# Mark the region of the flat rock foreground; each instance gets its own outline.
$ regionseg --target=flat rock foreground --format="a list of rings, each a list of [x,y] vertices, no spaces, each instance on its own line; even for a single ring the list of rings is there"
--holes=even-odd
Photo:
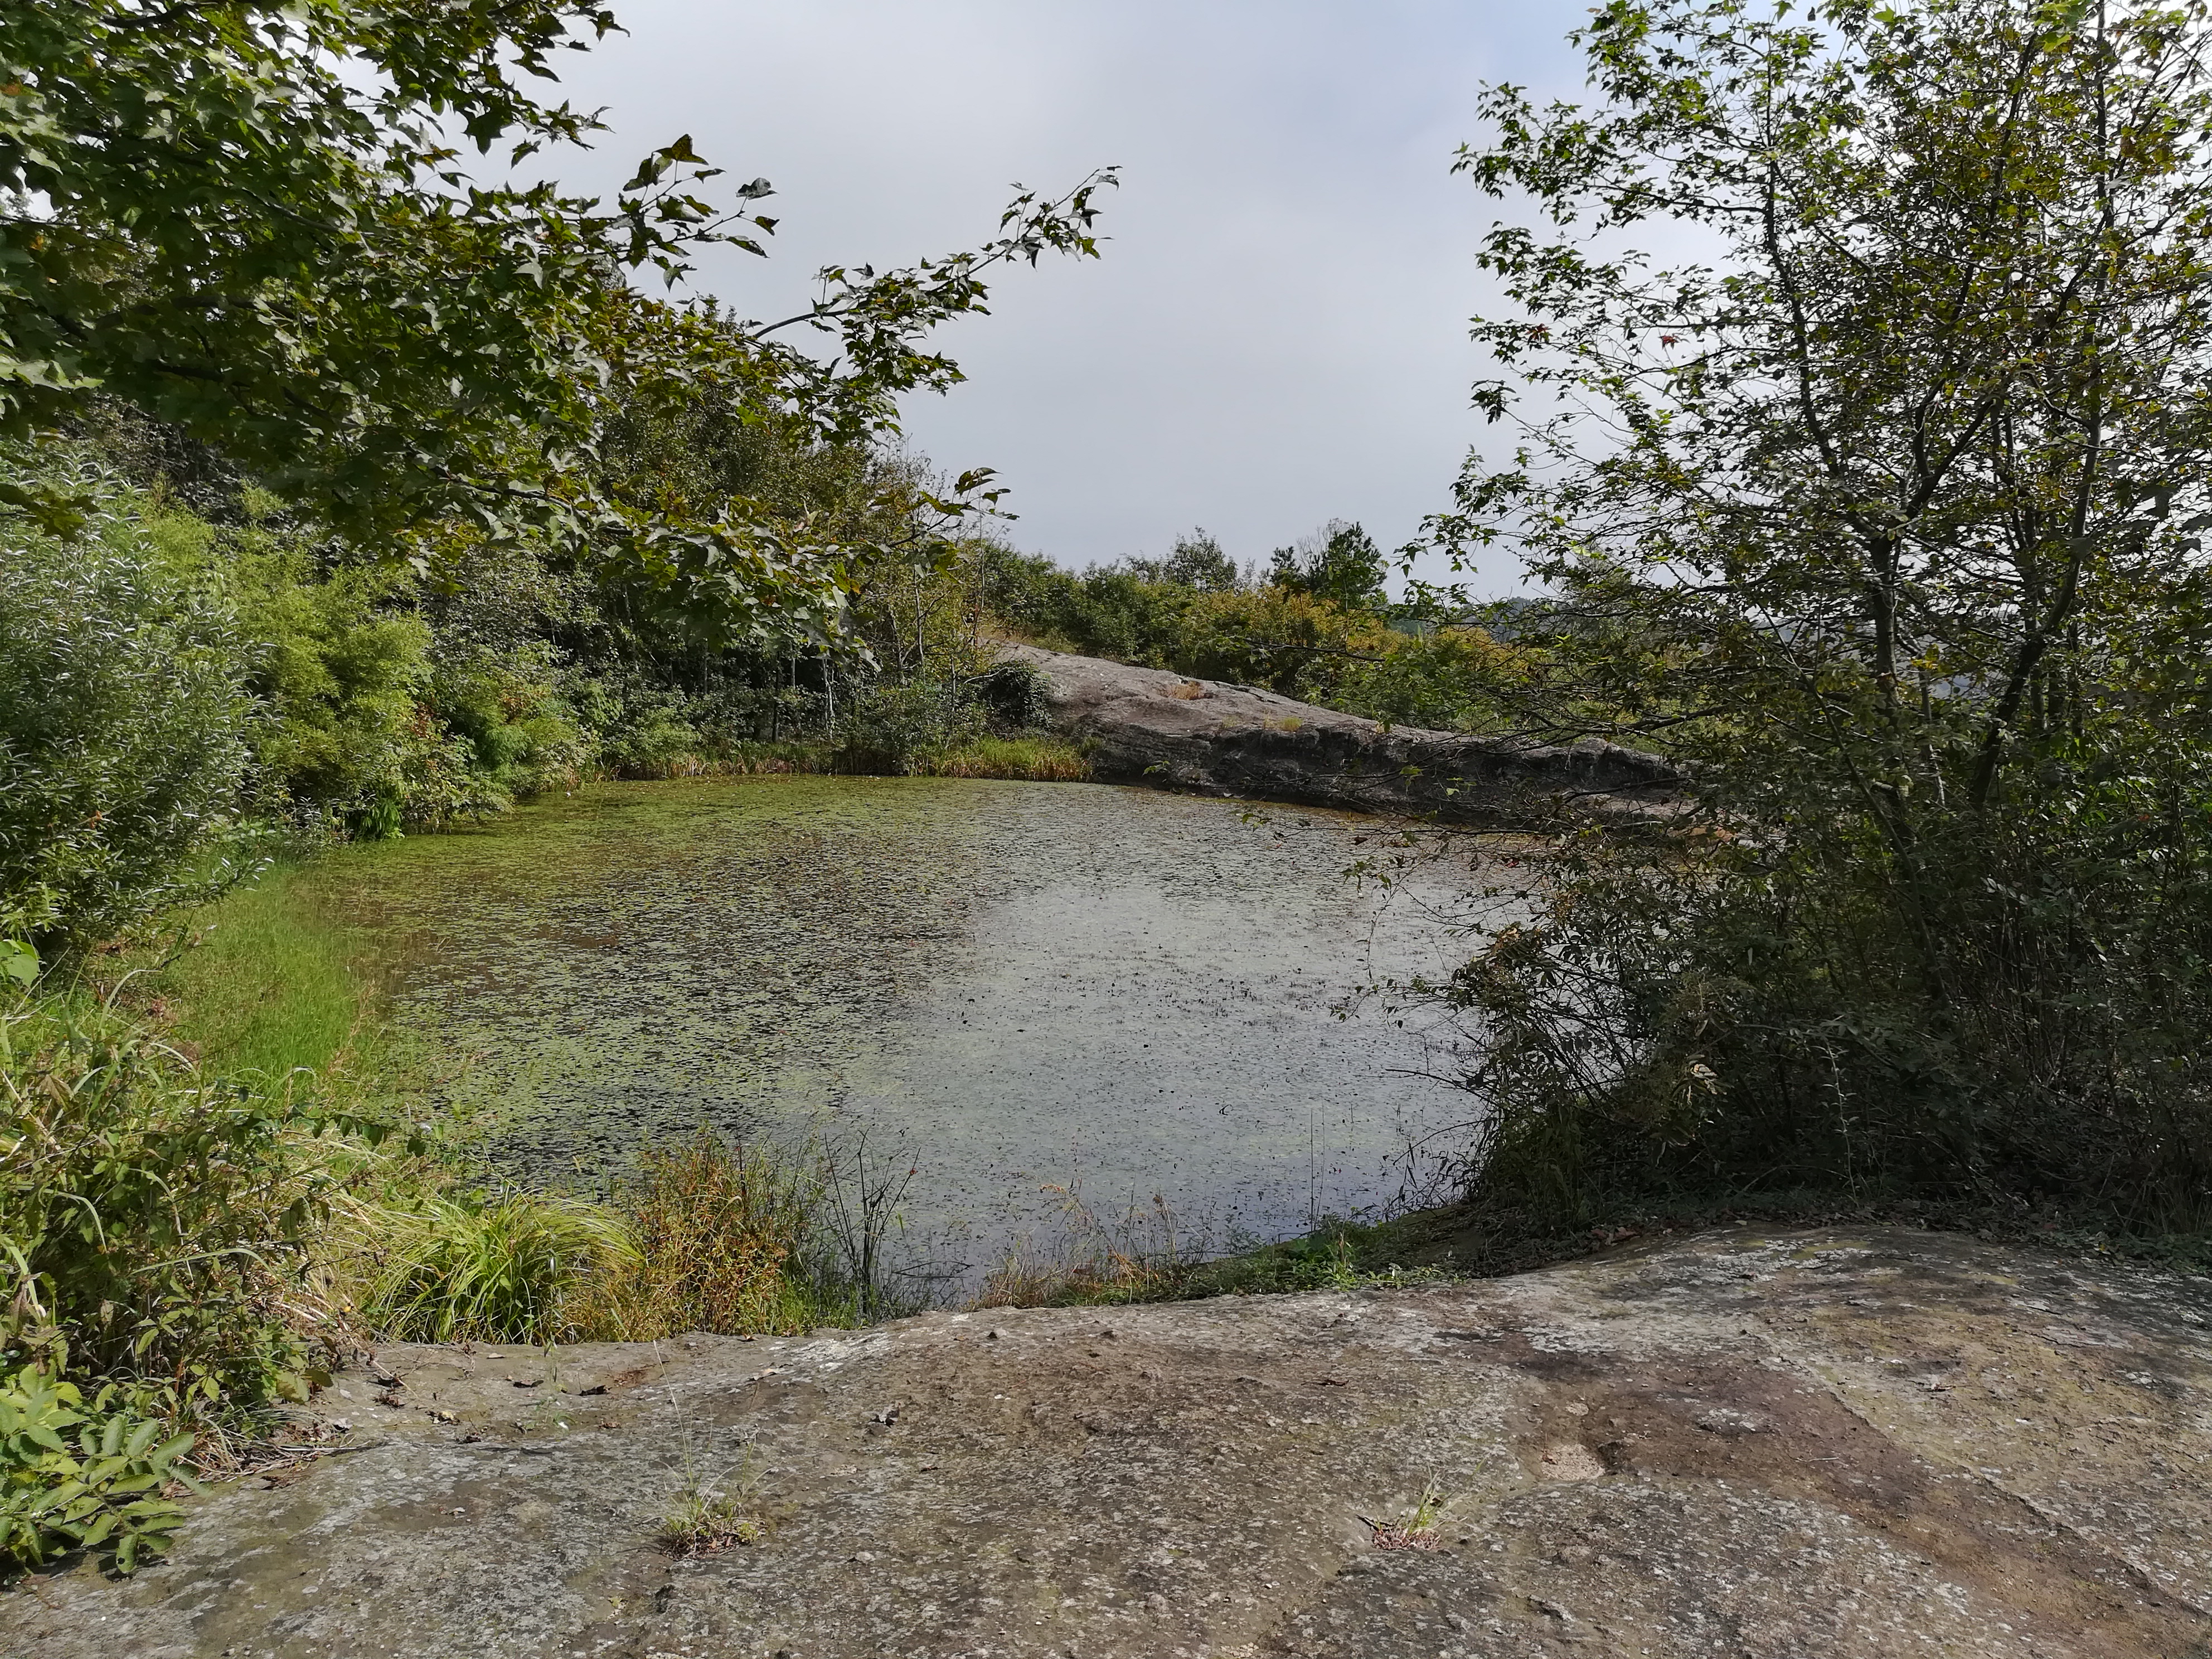
[[[348,1448],[205,1499],[171,1560],[114,1583],[85,1567],[30,1581],[0,1600],[0,1654],[70,1659],[212,1656],[2198,1656],[2212,1647],[2212,1285],[1910,1231],[1711,1234],[1495,1281],[1133,1307],[935,1314],[871,1330],[780,1341],[715,1338],[560,1350],[386,1348],[327,1395]],[[724,1477],[763,1528],[757,1541],[687,1557],[655,1540],[690,1479]]]

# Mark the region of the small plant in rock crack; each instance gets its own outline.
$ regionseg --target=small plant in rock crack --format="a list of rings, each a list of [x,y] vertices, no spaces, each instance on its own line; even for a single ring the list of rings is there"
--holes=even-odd
[[[1451,1500],[1432,1482],[1425,1487],[1420,1499],[1402,1520],[1377,1520],[1364,1516],[1358,1517],[1369,1528],[1376,1548],[1434,1550],[1437,1544],[1434,1529]]]
[[[709,1478],[687,1462],[683,1483],[658,1534],[658,1541],[669,1552],[682,1557],[715,1553],[732,1547],[755,1544],[765,1536],[767,1527],[755,1504],[758,1483],[754,1449],[748,1445],[734,1465],[718,1480]]]

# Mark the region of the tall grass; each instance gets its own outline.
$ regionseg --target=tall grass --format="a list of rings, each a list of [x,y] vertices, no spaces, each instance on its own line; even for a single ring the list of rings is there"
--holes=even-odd
[[[1091,763],[1080,748],[1064,740],[1049,737],[984,738],[919,764],[923,775],[951,777],[1003,779],[1039,781],[1087,781],[1092,775]]]
[[[680,1147],[645,1153],[635,1176],[617,1188],[615,1203],[633,1245],[623,1262],[581,1287],[572,1306],[579,1333],[601,1340],[649,1340],[691,1331],[730,1334],[794,1331],[841,1321],[849,1313],[835,1274],[822,1271],[820,1243],[827,1184],[819,1162],[784,1158],[702,1132]]]
[[[971,1305],[979,1308],[1072,1305],[1165,1299],[1173,1295],[1191,1271],[1180,1249],[1173,1218],[1164,1200],[1156,1195],[1148,1209],[1133,1206],[1118,1220],[1101,1217],[1083,1199],[1079,1187],[1060,1189],[1063,1200],[1057,1236],[1044,1246],[1028,1235],[1018,1240],[990,1273]]]
[[[1091,762],[1079,745],[1051,735],[983,737],[939,749],[908,750],[826,738],[733,744],[713,752],[683,753],[645,762],[621,761],[595,769],[600,776],[649,781],[779,775],[918,775],[1039,781],[1083,781],[1093,776]]]
[[[884,1246],[896,1199],[861,1163],[844,1164],[817,1146],[792,1154],[730,1142],[704,1130],[678,1146],[647,1151],[605,1201],[544,1192],[435,1193],[358,1207],[339,1254],[338,1274],[363,1325],[392,1340],[647,1341],[690,1332],[735,1334],[793,1334],[823,1326],[860,1324],[904,1309]]]
[[[573,1304],[591,1286],[625,1273],[637,1254],[623,1218],[599,1206],[554,1194],[515,1193],[482,1200],[430,1197],[411,1210],[374,1206],[366,1209],[356,1311],[376,1331],[391,1340],[445,1342],[469,1340],[549,1342],[567,1337],[574,1327]]]

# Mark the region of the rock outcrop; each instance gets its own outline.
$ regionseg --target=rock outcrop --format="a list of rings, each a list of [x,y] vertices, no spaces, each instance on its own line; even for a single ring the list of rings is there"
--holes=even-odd
[[[1673,1242],[1497,1281],[1124,1308],[936,1314],[872,1329],[781,1341],[707,1338],[558,1352],[386,1348],[322,1402],[349,1425],[341,1451],[204,1499],[172,1559],[114,1583],[81,1565],[0,1596],[0,1652],[51,1659],[201,1659],[262,1655],[493,1659],[598,1655],[859,1659],[859,1656],[1309,1656],[1314,1658],[1894,1659],[1915,1655],[2185,1659],[2212,1642],[2212,1302],[2206,1282],[2051,1260],[1931,1233],[1735,1232]],[[654,1541],[690,1481],[723,1484],[761,1531],[757,1541],[686,1558]]]
[[[1602,813],[1644,813],[1668,799],[1680,776],[1656,756],[1592,739],[1565,746],[1528,744],[1413,727],[1394,726],[1293,701],[1272,691],[1011,644],[1007,658],[1033,665],[1046,681],[1054,726],[1088,746],[1099,777],[1196,791],[1379,811],[1416,812],[1460,821],[1513,823],[1563,806]]]

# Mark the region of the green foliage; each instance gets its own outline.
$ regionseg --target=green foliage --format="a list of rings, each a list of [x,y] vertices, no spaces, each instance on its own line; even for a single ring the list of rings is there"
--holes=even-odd
[[[592,749],[552,683],[551,665],[540,653],[495,658],[453,656],[441,663],[432,689],[432,702],[445,724],[471,745],[470,787],[476,798],[465,794],[434,812],[414,809],[410,815],[435,823],[464,810],[477,809],[484,793],[501,806],[575,779]]]
[[[1659,747],[1687,763],[1690,799],[1658,843],[1595,840],[1569,848],[1528,921],[1504,928],[1443,993],[1474,1012],[1495,1046],[1470,1085],[1494,1108],[1475,1165],[1497,1194],[1571,1216],[1621,1191],[1828,1189],[2088,1209],[2124,1228],[2203,1228],[2212,1221],[2212,1102],[2197,1051],[2212,1010],[2212,792],[2203,529],[2212,523],[2212,434],[2200,408],[2212,357],[2212,13],[2197,3],[2120,14],[1995,0],[1768,10],[1694,0],[1617,1],[1582,33],[1601,106],[1535,108],[1511,87],[1486,94],[1498,141],[1462,164],[1493,196],[1527,191],[1561,236],[1501,224],[1483,256],[1518,309],[1477,331],[1508,372],[1477,399],[1520,439],[1510,464],[1469,463],[1446,541],[1519,539],[1559,601],[1523,622],[1556,736],[1600,731]],[[1695,227],[1713,262],[1662,270],[1618,244],[1645,222]]]
[[[18,514],[0,515],[0,933],[40,947],[81,947],[204,888],[209,854],[229,823],[246,762],[243,650],[230,605],[220,587],[175,567],[136,501],[92,467],[52,454],[33,464],[20,447],[0,455],[0,471],[81,500],[86,522],[68,541]]]
[[[934,678],[881,682],[854,700],[840,727],[841,759],[854,770],[926,774],[952,753],[973,746],[988,731],[987,708],[962,679]]]
[[[318,1363],[299,1325],[316,1305],[307,1263],[339,1178],[319,1121],[288,1098],[255,1097],[207,1080],[126,1021],[81,1001],[48,997],[0,1013],[0,1255],[14,1282],[6,1314],[0,1316],[0,1360],[123,1383],[138,1390],[143,1407],[203,1437],[202,1455],[219,1458],[226,1437],[276,1398],[301,1398]]]
[[[1480,732],[1516,725],[1534,667],[1528,651],[1500,643],[1476,627],[1388,623],[1379,611],[1380,555],[1370,566],[1376,586],[1331,577],[1324,567],[1319,586],[1355,592],[1352,602],[1304,584],[1296,550],[1286,550],[1292,579],[1254,585],[1235,580],[1234,568],[1201,533],[1178,544],[1177,559],[1096,568],[1079,575],[991,544],[981,547],[983,603],[1003,627],[1038,644],[1233,683],[1261,685],[1291,696],[1389,722]],[[1373,544],[1340,525],[1308,541],[1325,568],[1329,549],[1364,548],[1354,562],[1364,571]]]
[[[1376,650],[1344,660],[1325,692],[1328,706],[1390,724],[1474,732],[1510,731],[1522,726],[1545,665],[1535,652],[1473,627],[1450,626],[1387,634]]]
[[[775,222],[757,210],[771,187],[754,179],[719,205],[696,193],[716,175],[683,137],[649,155],[611,202],[565,196],[550,184],[470,179],[454,137],[516,165],[550,146],[586,143],[598,122],[527,94],[562,47],[582,48],[616,26],[594,0],[377,7],[337,0],[145,10],[121,0],[63,6],[10,4],[0,40],[9,95],[0,114],[0,412],[21,432],[72,419],[97,390],[179,424],[365,543],[448,517],[553,534],[692,600],[820,623],[834,608],[835,564],[811,539],[717,499],[687,513],[625,493],[579,464],[623,387],[690,387],[702,398],[781,410],[848,438],[885,428],[896,392],[957,381],[957,367],[918,343],[937,324],[982,306],[992,268],[1056,251],[1091,255],[1096,177],[1056,201],[1020,196],[983,249],[884,273],[832,268],[816,305],[776,325],[736,325],[711,306],[649,303],[622,279],[650,269],[676,284],[703,247],[760,252]],[[838,337],[836,368],[773,342],[778,328],[805,325]],[[60,526],[73,509],[66,490],[17,489]]]
[[[105,1552],[118,1571],[131,1572],[143,1555],[159,1554],[185,1514],[167,1492],[171,1485],[189,1488],[195,1484],[179,1463],[194,1443],[191,1433],[166,1435],[159,1419],[137,1415],[122,1405],[113,1385],[100,1391],[88,1407],[76,1386],[29,1366],[0,1379],[0,1577],[81,1549]]]
[[[253,663],[248,683],[264,712],[253,733],[254,758],[270,804],[284,817],[343,826],[370,838],[389,834],[453,766],[441,733],[422,715],[430,675],[431,630],[420,617],[397,608],[397,584],[388,574],[356,569],[319,570],[303,538],[255,528],[223,538],[229,579],[238,593],[241,627],[252,642]],[[416,810],[416,817],[451,815],[441,799],[435,812]]]
[[[603,29],[611,22],[598,8],[570,3],[381,10],[332,0],[306,6],[181,7],[153,15],[115,0],[9,8],[3,43],[12,95],[0,120],[0,182],[22,196],[0,224],[9,275],[0,292],[9,407],[18,422],[50,424],[97,385],[228,442],[244,458],[318,490],[345,515],[374,523],[434,493],[436,474],[467,465],[532,423],[567,417],[583,318],[599,281],[589,262],[611,240],[546,196],[501,190],[441,202],[421,174],[453,169],[422,118],[439,110],[484,145],[507,133],[539,143],[581,132],[579,118],[532,104],[509,74],[539,69],[572,20]]]
[[[1176,538],[1170,555],[1164,560],[1133,558],[1127,562],[1127,568],[1145,580],[1212,592],[1225,592],[1239,586],[1242,576],[1237,565],[1215,538],[1200,527]]]

